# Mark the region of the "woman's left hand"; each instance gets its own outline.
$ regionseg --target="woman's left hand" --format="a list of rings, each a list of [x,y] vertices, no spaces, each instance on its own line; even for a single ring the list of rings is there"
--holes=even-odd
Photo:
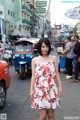
[[[59,96],[60,98],[63,94],[62,93],[62,86],[60,86],[59,89]]]

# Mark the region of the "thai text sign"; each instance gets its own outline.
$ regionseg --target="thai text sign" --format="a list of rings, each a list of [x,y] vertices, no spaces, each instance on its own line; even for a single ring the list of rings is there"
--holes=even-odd
[[[61,0],[61,3],[80,3],[80,0]]]
[[[46,8],[36,8],[36,12],[39,13],[46,13]]]
[[[36,7],[46,7],[47,5],[47,1],[37,1],[36,3]]]

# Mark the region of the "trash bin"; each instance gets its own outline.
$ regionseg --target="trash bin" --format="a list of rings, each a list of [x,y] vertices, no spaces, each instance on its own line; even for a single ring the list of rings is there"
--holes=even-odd
[[[62,69],[65,70],[65,58],[64,58],[61,56],[59,56],[59,73],[61,68]]]

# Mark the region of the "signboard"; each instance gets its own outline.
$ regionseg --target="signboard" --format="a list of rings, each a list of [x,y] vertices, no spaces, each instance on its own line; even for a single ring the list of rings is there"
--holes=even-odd
[[[36,13],[46,13],[46,8],[36,8]]]
[[[47,5],[47,1],[37,1],[36,3],[36,7],[46,7]]]
[[[41,0],[43,1],[39,0],[41,1],[36,1],[35,5],[36,7],[36,13],[39,14],[45,14],[46,13],[47,1],[45,0],[46,1]]]
[[[61,0],[61,3],[80,3],[80,0]]]
[[[80,6],[76,7],[67,11],[65,14],[65,16],[73,19],[80,19]]]

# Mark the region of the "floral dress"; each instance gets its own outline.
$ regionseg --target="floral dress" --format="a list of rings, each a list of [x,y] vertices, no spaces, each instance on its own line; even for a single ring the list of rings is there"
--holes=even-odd
[[[56,76],[55,68],[54,63],[50,62],[41,62],[43,63],[39,63],[36,67],[35,72],[35,78],[34,93],[34,98],[32,100],[31,106],[32,108],[43,109],[54,109],[58,107],[60,107],[60,100],[58,95],[58,91],[56,83],[57,83]]]

